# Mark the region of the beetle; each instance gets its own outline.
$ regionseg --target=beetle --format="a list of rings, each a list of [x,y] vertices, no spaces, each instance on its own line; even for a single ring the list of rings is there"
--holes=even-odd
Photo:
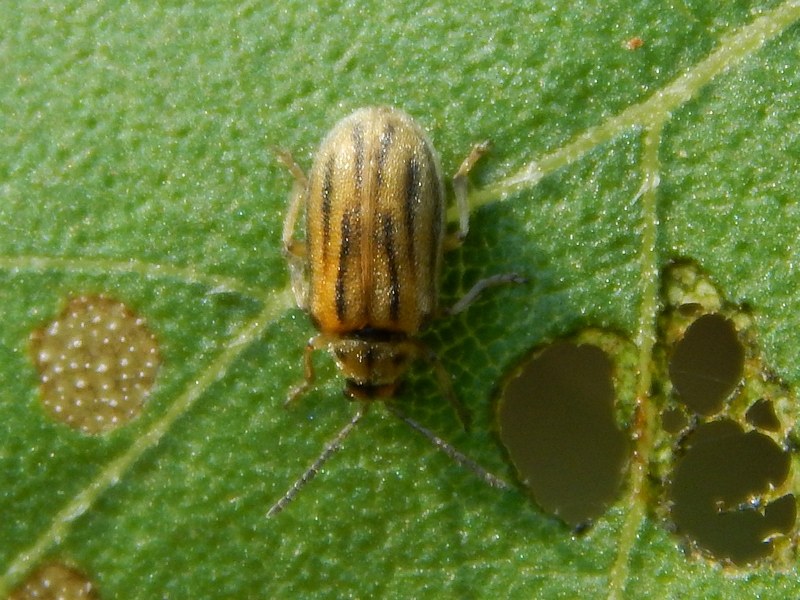
[[[345,396],[363,402],[359,411],[280,501],[269,510],[270,517],[281,510],[339,446],[363,414],[370,401],[392,397],[413,360],[423,358],[433,366],[444,394],[448,398],[466,430],[470,416],[455,394],[450,377],[434,352],[416,337],[438,313],[439,279],[444,249],[458,247],[468,232],[467,174],[488,148],[488,142],[476,144],[457,170],[452,182],[459,214],[458,231],[446,233],[444,184],[437,154],[423,129],[405,111],[382,106],[361,108],[339,121],[321,143],[308,177],[287,152],[278,151],[278,157],[295,177],[281,240],[298,306],[307,312],[319,333],[307,342],[304,355],[305,382],[290,391],[286,405],[307,389],[314,377],[312,353],[328,347],[345,379]],[[428,430],[390,406],[390,411],[426,436],[458,462],[475,471],[491,485],[503,487],[501,482]],[[525,280],[514,273],[482,279],[446,313],[455,314],[467,307],[484,288],[498,284]],[[301,210],[305,212],[305,240],[298,239],[294,233]]]
[[[467,175],[474,164],[488,149],[487,141],[474,146],[452,179],[461,223],[456,233],[445,234],[445,193],[438,156],[423,129],[406,113],[394,108],[379,106],[359,109],[337,123],[320,145],[308,178],[286,152],[280,156],[296,178],[283,232],[283,242],[298,306],[307,312],[319,333],[307,342],[304,359],[306,382],[291,392],[289,401],[304,391],[313,378],[312,352],[328,346],[345,378],[345,394],[352,399],[363,400],[391,397],[414,358],[424,358],[434,366],[441,386],[466,427],[469,416],[452,391],[449,376],[434,353],[416,337],[437,313],[441,264],[444,249],[458,246],[468,232]],[[448,313],[461,312],[486,286],[521,280],[515,273],[488,278],[477,283]],[[300,208],[305,207],[305,241],[296,240],[294,232]]]

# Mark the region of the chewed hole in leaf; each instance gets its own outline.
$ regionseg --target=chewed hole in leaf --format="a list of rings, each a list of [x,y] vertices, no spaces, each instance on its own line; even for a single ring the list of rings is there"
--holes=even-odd
[[[719,314],[707,314],[700,317],[690,325],[683,337],[675,347],[669,365],[669,375],[677,394],[677,398],[695,412],[707,416],[715,414],[721,410],[724,402],[740,383],[743,374],[744,360],[744,348],[737,336],[736,329],[732,321]]]
[[[796,500],[790,493],[772,501],[763,498],[770,490],[783,484],[789,474],[790,456],[770,438],[756,431],[745,432],[737,423],[727,418],[699,425],[687,438],[685,454],[676,465],[669,494],[672,505],[672,517],[679,531],[716,559],[729,561],[737,565],[746,565],[771,555],[774,535],[788,535],[793,528],[796,518]]]
[[[672,434],[676,434],[679,433],[689,426],[690,422],[685,412],[678,407],[670,407],[661,412],[661,424],[665,431]]]
[[[9,595],[8,600],[93,600],[99,598],[94,583],[75,568],[59,563],[49,563],[35,571],[15,590]]]
[[[781,423],[776,413],[774,403],[769,400],[761,398],[754,403],[746,412],[745,417],[748,423],[753,426],[766,431],[777,432],[781,430]]]
[[[572,526],[583,525],[600,516],[617,497],[626,467],[630,448],[628,439],[616,423],[614,413],[615,392],[612,377],[612,362],[603,350],[595,346],[561,342],[552,345],[526,362],[507,382],[500,401],[498,414],[500,437],[523,482],[537,503],[546,511],[559,517]]]
[[[32,359],[39,373],[41,402],[47,414],[53,419],[90,434],[96,434],[115,429],[138,416],[154,384],[160,361],[157,341],[142,318],[137,316],[123,303],[104,295],[72,297],[58,317],[32,333],[30,340]]]

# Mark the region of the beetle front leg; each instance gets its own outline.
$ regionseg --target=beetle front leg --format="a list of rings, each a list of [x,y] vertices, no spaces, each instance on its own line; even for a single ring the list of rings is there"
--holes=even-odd
[[[297,399],[307,391],[314,381],[314,370],[312,358],[314,351],[318,350],[326,346],[329,342],[328,338],[323,335],[318,335],[310,338],[305,347],[303,363],[304,367],[304,381],[290,389],[284,402],[284,407],[288,408],[290,404],[294,403]]]

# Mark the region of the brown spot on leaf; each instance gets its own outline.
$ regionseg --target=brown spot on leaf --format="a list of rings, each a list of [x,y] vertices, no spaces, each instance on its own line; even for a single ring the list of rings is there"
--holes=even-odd
[[[96,434],[115,429],[138,416],[153,386],[160,361],[157,342],[142,318],[136,315],[123,303],[102,295],[73,297],[60,315],[31,334],[30,345],[33,360],[39,373],[41,400],[46,412],[53,418],[85,433]]]
[[[635,36],[625,41],[624,45],[626,49],[631,51],[636,50],[644,46],[645,44],[644,40],[640,36]]]
[[[8,600],[94,600],[99,597],[93,583],[83,574],[71,567],[58,563],[51,563],[41,567],[30,575],[27,580],[11,593]]]

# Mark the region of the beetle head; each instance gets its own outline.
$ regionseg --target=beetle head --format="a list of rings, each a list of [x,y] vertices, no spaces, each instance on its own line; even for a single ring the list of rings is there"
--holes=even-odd
[[[413,346],[404,341],[390,340],[359,339],[348,338],[339,341],[333,345],[333,352],[338,366],[346,379],[345,395],[353,399],[361,399],[384,398],[393,396],[400,381],[414,359]]]

